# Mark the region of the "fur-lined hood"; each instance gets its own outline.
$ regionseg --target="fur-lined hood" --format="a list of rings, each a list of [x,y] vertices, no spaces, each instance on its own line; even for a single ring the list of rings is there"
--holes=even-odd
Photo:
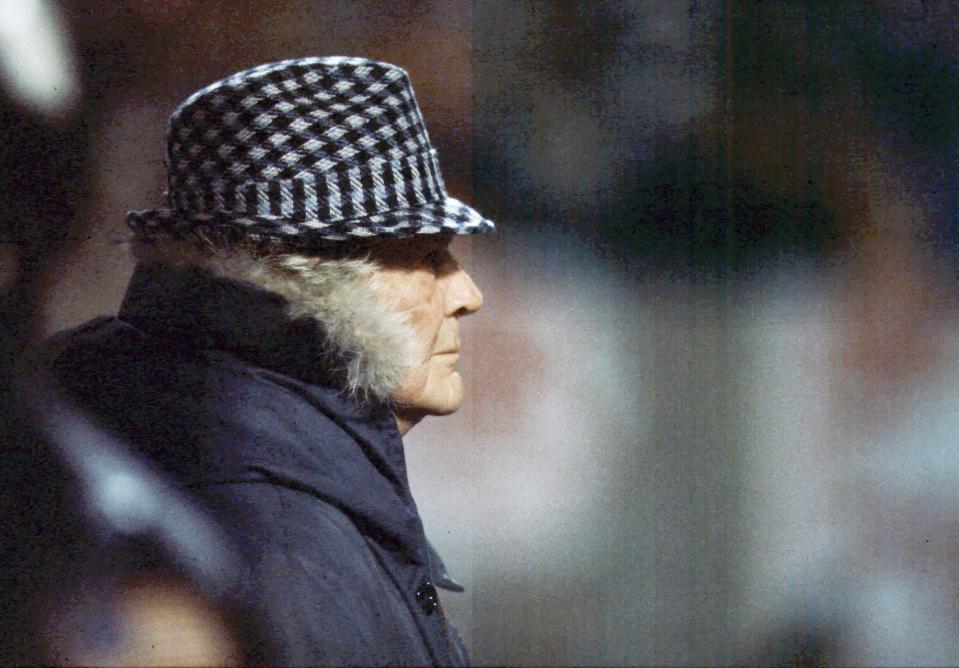
[[[216,279],[255,287],[282,300],[282,307],[277,314],[287,322],[271,323],[294,334],[305,321],[318,325],[323,337],[316,341],[315,362],[336,366],[348,391],[357,396],[389,400],[415,363],[415,342],[408,320],[387,301],[376,280],[377,263],[368,259],[316,259],[293,254],[258,256],[238,250],[203,249],[191,242],[168,239],[134,244],[134,253],[142,267],[177,272],[198,268]],[[202,313],[202,320],[216,320],[218,325],[237,330],[232,333],[241,338],[247,325],[242,308],[237,303],[236,313]],[[210,309],[223,309],[223,304],[211,304]]]

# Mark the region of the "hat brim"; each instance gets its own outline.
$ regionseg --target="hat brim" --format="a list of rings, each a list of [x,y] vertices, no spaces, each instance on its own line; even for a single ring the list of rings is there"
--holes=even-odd
[[[335,242],[377,238],[400,238],[436,234],[475,234],[492,232],[496,225],[471,207],[454,198],[448,197],[443,200],[415,207],[333,222],[311,221],[295,221],[282,216],[248,215],[235,213],[178,211],[174,209],[154,209],[128,212],[127,222],[139,237],[146,240],[161,237],[183,238],[198,232],[214,240],[249,241],[266,245],[276,245],[291,249],[306,249]]]

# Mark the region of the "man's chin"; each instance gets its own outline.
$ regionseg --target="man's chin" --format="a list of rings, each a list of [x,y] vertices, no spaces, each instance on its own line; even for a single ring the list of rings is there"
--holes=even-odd
[[[452,372],[444,381],[443,386],[429,392],[423,403],[423,411],[427,414],[437,416],[449,415],[459,409],[464,399],[464,384],[458,372]]]
[[[399,392],[394,397],[397,407],[398,413],[411,417],[415,423],[425,416],[442,416],[454,413],[462,405],[464,398],[464,384],[459,374],[455,371],[445,375],[439,383],[434,378],[418,391]]]

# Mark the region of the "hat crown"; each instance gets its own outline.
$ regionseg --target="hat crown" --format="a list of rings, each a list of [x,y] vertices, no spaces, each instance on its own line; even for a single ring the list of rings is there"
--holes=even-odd
[[[171,115],[168,134],[169,194],[206,188],[215,183],[235,184],[297,179],[384,161],[394,162],[431,152],[429,138],[406,71],[394,65],[358,58],[329,57],[288,60],[246,70],[214,83],[188,97]]]
[[[360,58],[312,57],[271,63],[245,70],[203,88],[186,99],[171,115],[168,130],[168,208],[128,212],[128,223],[140,239],[199,235],[209,241],[228,243],[241,240],[273,249],[315,249],[331,241],[376,237],[392,238],[444,232],[466,234],[491,231],[495,225],[465,204],[449,197],[406,71],[394,65]]]

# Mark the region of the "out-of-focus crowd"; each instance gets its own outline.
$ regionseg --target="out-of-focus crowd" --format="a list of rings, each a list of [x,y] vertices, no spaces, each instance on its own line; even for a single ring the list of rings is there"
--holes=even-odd
[[[361,55],[403,65],[411,74],[449,185],[500,224],[493,240],[456,241],[458,254],[485,294],[486,307],[463,326],[467,404],[456,416],[419,427],[406,444],[413,487],[429,533],[466,592],[443,597],[478,664],[682,664],[824,662],[831,665],[952,664],[959,661],[959,494],[959,461],[953,445],[959,399],[955,263],[959,142],[959,13],[948,2],[736,1],[665,0],[594,3],[494,2],[123,2],[0,0],[0,45],[7,126],[20,128],[2,146],[4,351],[116,308],[134,263],[125,244],[124,212],[161,204],[165,118],[180,99],[209,81],[258,63],[305,55]]]

